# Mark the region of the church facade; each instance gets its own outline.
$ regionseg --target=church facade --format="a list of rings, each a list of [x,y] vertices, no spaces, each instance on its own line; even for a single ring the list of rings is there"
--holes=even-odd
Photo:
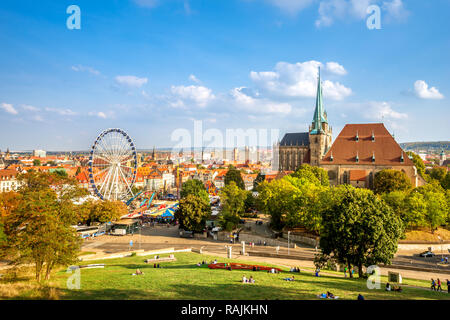
[[[392,169],[404,172],[409,178],[414,188],[426,183],[418,173],[413,161],[409,158],[385,127],[383,123],[351,124],[346,124],[336,139],[332,144],[332,130],[328,123],[327,114],[323,106],[322,87],[319,73],[317,92],[313,120],[308,132],[292,133],[286,133],[278,145],[279,167],[279,172],[295,171],[304,163],[320,167],[328,171],[329,178],[332,185],[345,184],[350,184],[356,187],[372,188],[374,179],[375,173],[384,169]]]

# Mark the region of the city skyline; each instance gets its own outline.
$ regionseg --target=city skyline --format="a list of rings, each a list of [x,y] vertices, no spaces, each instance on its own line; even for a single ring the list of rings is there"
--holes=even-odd
[[[445,52],[450,52],[450,44],[444,30],[450,26],[445,14],[450,10],[449,2],[420,3],[396,0],[388,1],[277,1],[239,0],[215,2],[130,0],[105,4],[76,1],[81,10],[81,30],[69,30],[66,25],[68,2],[42,1],[38,7],[31,1],[4,1],[0,7],[0,40],[6,50],[0,51],[0,122],[0,150],[88,150],[98,134],[106,128],[119,127],[127,131],[140,149],[169,148],[175,144],[169,137],[177,129],[193,130],[195,120],[202,120],[204,129],[279,129],[279,139],[287,132],[307,131],[312,120],[318,66],[322,69],[324,104],[333,133],[333,141],[346,123],[384,123],[398,142],[448,141],[448,105],[450,69]],[[373,3],[381,8],[381,30],[368,30],[366,9]]]

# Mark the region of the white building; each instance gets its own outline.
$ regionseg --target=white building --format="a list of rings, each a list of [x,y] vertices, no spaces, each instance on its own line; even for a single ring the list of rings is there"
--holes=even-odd
[[[14,191],[17,189],[18,185],[17,179],[16,179],[18,172],[14,170],[4,169],[5,170],[0,170],[0,192],[5,192]]]
[[[33,156],[36,157],[45,158],[46,156],[46,151],[42,150],[33,150]]]

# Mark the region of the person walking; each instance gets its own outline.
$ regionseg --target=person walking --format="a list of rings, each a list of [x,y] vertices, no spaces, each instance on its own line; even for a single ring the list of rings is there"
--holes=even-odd
[[[447,280],[447,286],[448,292],[450,295],[450,282],[448,278]]]
[[[344,277],[347,278],[347,267],[344,267]]]
[[[439,278],[437,280],[437,291],[443,292],[442,291],[441,282]]]
[[[431,288],[434,292],[436,289],[436,284],[434,280],[435,279],[431,279]]]

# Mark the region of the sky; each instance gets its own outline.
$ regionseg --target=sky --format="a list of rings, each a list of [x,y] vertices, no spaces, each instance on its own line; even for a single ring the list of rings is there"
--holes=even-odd
[[[335,138],[346,123],[383,122],[398,142],[449,140],[450,96],[450,0],[421,1],[417,0],[118,0],[104,1],[82,0],[1,0],[0,5],[0,150],[24,150],[41,149],[52,151],[88,150],[103,129],[118,127],[126,131],[140,149],[174,146],[179,132],[189,132],[194,140],[194,121],[201,121],[203,131],[217,130],[225,135],[227,129],[258,130],[278,130],[280,140],[285,132],[306,132],[313,118],[318,70],[320,66],[325,108]],[[72,5],[78,6],[81,15],[67,8]]]

